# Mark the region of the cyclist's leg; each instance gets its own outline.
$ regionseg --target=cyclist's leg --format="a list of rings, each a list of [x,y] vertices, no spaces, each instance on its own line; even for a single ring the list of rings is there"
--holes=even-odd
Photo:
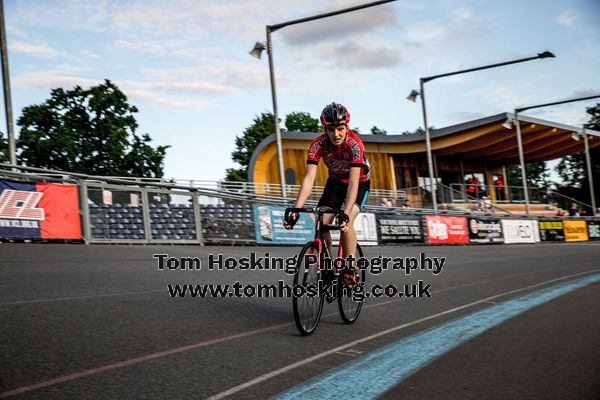
[[[343,185],[331,179],[328,179],[318,204],[318,206],[326,206],[335,209],[340,209],[345,197],[345,193],[343,190]],[[325,232],[323,235],[330,256],[335,257],[332,248],[332,240],[330,232]],[[329,214],[323,214],[323,224],[331,224],[335,215]]]
[[[359,186],[355,203],[349,216],[348,229],[346,232],[342,232],[343,250],[343,254],[344,258],[350,255],[354,255],[356,251],[356,245],[357,241],[356,234],[354,227],[354,222],[356,218],[360,213],[368,197],[370,186],[370,181],[359,183]]]
[[[344,259],[349,255],[354,255],[356,251],[356,245],[357,241],[356,234],[354,227],[354,222],[360,211],[359,207],[355,203],[349,216],[348,228],[345,232],[341,232],[342,239],[343,255]]]

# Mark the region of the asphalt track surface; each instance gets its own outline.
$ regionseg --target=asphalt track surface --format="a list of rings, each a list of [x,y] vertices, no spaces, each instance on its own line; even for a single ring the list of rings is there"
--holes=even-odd
[[[358,322],[344,326],[334,304],[326,304],[322,321],[314,335],[302,338],[294,327],[291,298],[170,298],[167,284],[243,283],[254,284],[293,279],[283,271],[207,270],[208,253],[237,258],[249,256],[251,252],[287,257],[300,249],[289,247],[94,246],[41,244],[0,244],[0,398],[31,399],[136,399],[269,398],[291,391],[380,350],[465,317],[559,285],[593,277],[600,273],[600,242],[562,244],[415,247],[411,246],[367,248],[365,256],[411,257],[423,252],[429,257],[447,257],[442,273],[420,271],[407,275],[400,269],[369,277],[369,283],[403,285],[421,280],[431,285],[431,298],[367,298]],[[526,310],[433,357],[375,397],[390,399],[600,399],[600,284],[597,280]],[[166,253],[175,257],[201,257],[202,270],[158,270],[153,254]],[[395,364],[381,375],[410,364],[421,353],[419,348],[395,358]],[[330,388],[317,397],[357,397],[353,391]],[[356,376],[342,372],[341,380],[352,385]]]

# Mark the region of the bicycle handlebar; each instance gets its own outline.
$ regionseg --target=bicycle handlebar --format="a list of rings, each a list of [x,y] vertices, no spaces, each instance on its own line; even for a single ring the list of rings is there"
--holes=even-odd
[[[319,207],[301,208],[290,207],[285,210],[284,220],[288,222],[292,227],[296,224],[297,220],[295,221],[290,220],[290,214],[293,213],[303,213],[301,212],[314,213],[319,215],[328,214],[340,214],[347,215],[340,209],[334,209],[324,206]]]

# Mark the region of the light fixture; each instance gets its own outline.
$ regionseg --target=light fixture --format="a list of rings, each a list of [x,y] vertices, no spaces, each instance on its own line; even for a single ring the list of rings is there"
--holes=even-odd
[[[553,133],[557,132],[557,128],[553,128],[552,131]]]
[[[581,134],[579,133],[574,132],[573,134],[572,132],[571,138],[576,141],[580,141],[581,137]]]
[[[545,58],[554,58],[556,57],[553,53],[549,51],[546,51],[542,53],[538,53],[538,57],[542,59]]]
[[[510,130],[512,127],[513,119],[511,118],[507,118],[503,124],[501,125],[505,128]]]
[[[530,128],[532,128],[532,129],[536,127],[536,124],[532,124],[531,123]]]
[[[419,94],[420,96],[420,92],[416,90],[412,90],[408,96],[406,97],[407,99],[408,100],[412,102],[416,102],[416,99]]]
[[[263,42],[256,42],[255,46],[254,47],[249,53],[251,55],[256,58],[261,59],[261,55],[263,51],[267,48],[265,43]]]

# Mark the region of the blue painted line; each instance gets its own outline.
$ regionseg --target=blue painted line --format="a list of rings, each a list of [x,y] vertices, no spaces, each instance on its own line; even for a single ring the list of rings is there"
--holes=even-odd
[[[337,399],[343,394],[349,395],[353,398],[374,399],[390,389],[436,358],[485,331],[527,310],[584,286],[600,281],[600,274],[596,274],[567,282],[512,300],[491,307],[400,340],[345,364],[329,372],[304,383],[278,395],[274,399]]]

